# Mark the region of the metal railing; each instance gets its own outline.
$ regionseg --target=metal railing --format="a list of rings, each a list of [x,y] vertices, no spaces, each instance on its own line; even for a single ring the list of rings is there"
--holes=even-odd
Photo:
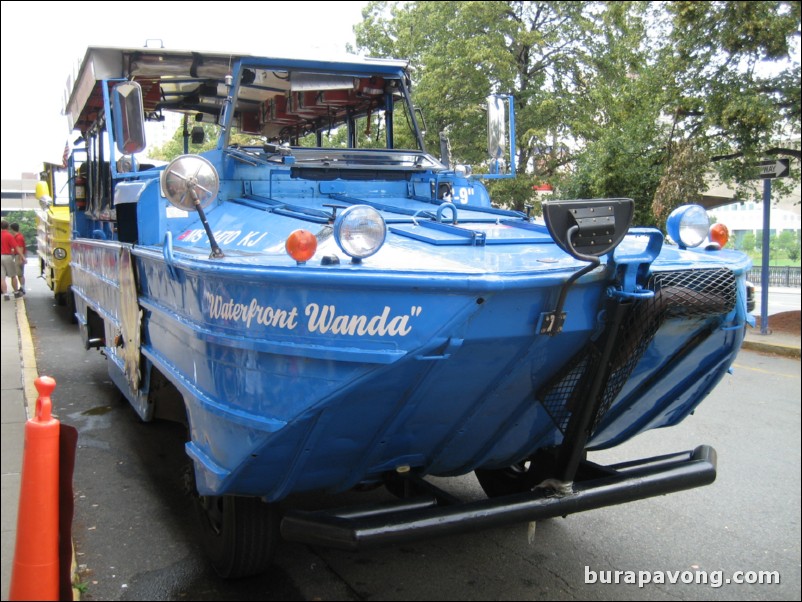
[[[798,287],[802,286],[802,268],[790,266],[769,266],[769,279],[768,286],[781,287]],[[757,286],[761,285],[761,266],[755,266],[749,271],[748,279]]]

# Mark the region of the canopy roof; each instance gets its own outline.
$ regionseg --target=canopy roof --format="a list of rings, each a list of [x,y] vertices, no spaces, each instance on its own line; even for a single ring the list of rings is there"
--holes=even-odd
[[[232,93],[226,81],[227,76],[239,76],[239,88],[234,109],[235,123],[242,131],[270,136],[289,126],[310,129],[342,121],[347,114],[364,113],[384,106],[385,93],[400,96],[401,81],[407,75],[407,62],[351,56],[341,61],[279,58],[237,54],[167,50],[163,49],[89,47],[76,79],[67,91],[65,112],[71,127],[85,133],[97,119],[103,108],[102,80],[126,80],[138,82],[142,86],[144,110],[150,118],[157,118],[162,111],[175,111],[192,115],[199,121],[216,122],[226,98]]]

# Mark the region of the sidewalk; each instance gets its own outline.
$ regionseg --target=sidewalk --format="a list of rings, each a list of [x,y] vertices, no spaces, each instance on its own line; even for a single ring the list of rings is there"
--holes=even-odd
[[[22,457],[24,425],[28,417],[33,414],[38,394],[33,384],[38,375],[33,342],[27,317],[24,298],[6,302],[0,301],[2,332],[0,366],[2,397],[2,515],[2,600],[8,600],[8,595],[16,536],[17,514]],[[800,337],[779,333],[761,335],[759,329],[749,328],[742,348],[787,356],[800,358]],[[34,274],[28,274],[29,289],[37,287]]]
[[[767,335],[760,335],[760,328],[748,328],[742,348],[755,351],[771,353],[788,357],[800,359],[800,337],[789,334],[778,332],[772,332]],[[771,316],[769,316],[769,330],[771,326]]]

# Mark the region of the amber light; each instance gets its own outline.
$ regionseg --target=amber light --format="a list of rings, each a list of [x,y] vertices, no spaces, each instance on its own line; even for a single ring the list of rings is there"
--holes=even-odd
[[[317,245],[317,240],[314,234],[304,229],[300,229],[292,232],[287,239],[285,245],[285,249],[290,256],[299,263],[304,263],[313,257],[316,251]]]
[[[711,226],[708,235],[711,242],[717,243],[723,249],[729,240],[729,232],[727,227],[721,223],[716,223]]]

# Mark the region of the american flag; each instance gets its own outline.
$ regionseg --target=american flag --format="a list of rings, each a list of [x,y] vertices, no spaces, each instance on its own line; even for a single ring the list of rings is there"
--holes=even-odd
[[[62,159],[63,159],[62,163],[62,167],[65,168],[68,166],[68,162],[70,154],[70,150],[69,139],[65,144],[65,146]]]

